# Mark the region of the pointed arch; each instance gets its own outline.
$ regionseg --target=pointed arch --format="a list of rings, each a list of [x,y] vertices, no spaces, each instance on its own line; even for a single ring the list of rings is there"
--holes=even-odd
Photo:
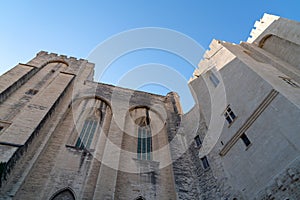
[[[129,112],[133,120],[136,127],[137,137],[137,145],[136,149],[137,157],[138,160],[152,160],[152,150],[153,152],[152,145],[152,136],[150,124],[151,118],[150,120],[149,110],[151,110],[147,107],[137,107]]]
[[[80,131],[75,143],[75,148],[80,149],[89,149],[93,146],[92,142],[96,133],[101,129],[105,116],[106,110],[108,106],[107,106],[106,102],[98,98],[84,98],[81,102],[83,106],[80,112],[77,120],[79,121],[79,127],[78,125]]]
[[[147,200],[142,196],[137,196],[139,197],[135,198],[135,200]]]
[[[111,105],[110,101],[109,101],[106,99],[102,97],[95,95],[97,96],[93,95],[88,95],[90,96],[84,96],[76,98],[72,101],[71,106],[75,106],[82,101],[90,99],[94,99],[102,101],[108,106],[111,111],[112,109],[111,110]]]
[[[51,196],[50,200],[76,200],[75,194],[73,190],[69,187],[67,187],[62,189],[61,189],[56,192]]]

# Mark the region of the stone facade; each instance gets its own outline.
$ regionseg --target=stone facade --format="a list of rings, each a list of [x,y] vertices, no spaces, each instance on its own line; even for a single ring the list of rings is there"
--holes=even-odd
[[[188,113],[182,114],[179,97],[174,91],[162,96],[99,83],[93,81],[94,65],[86,60],[44,52],[38,53],[36,57],[27,63],[18,65],[0,77],[0,199],[125,199],[208,199],[237,200],[246,199],[300,199],[300,122],[300,69],[299,65],[300,41],[300,23],[266,14],[255,26],[248,41],[238,45],[214,39],[189,84],[196,103]]]
[[[194,90],[194,96],[197,102],[198,110],[202,115],[201,119],[207,128],[202,139],[202,146],[197,153],[200,158],[207,157],[210,166],[209,170],[197,176],[200,188],[205,190],[210,195],[202,199],[299,199],[299,181],[300,169],[297,164],[300,157],[299,117],[300,113],[299,63],[300,39],[300,23],[266,14],[261,20],[255,23],[255,28],[247,42],[242,42],[238,45],[217,40],[213,40],[210,46],[189,84]]]
[[[172,199],[176,198],[170,153],[167,146],[168,142],[168,132],[174,129],[170,117],[176,118],[176,111],[182,109],[173,107],[180,106],[172,93],[162,96],[121,88],[92,81],[94,65],[85,60],[81,60],[41,52],[27,64],[20,64],[3,75],[0,80],[1,90],[1,133],[0,137],[1,161],[1,199],[59,199],[63,198],[88,199],[134,199],[140,196],[147,199]],[[148,159],[137,159],[137,128],[140,121],[149,118],[147,125],[151,131],[151,144],[152,152]]]

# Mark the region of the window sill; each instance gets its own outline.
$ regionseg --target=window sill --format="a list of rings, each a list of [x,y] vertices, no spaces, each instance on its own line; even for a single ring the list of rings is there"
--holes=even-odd
[[[81,149],[77,147],[72,145],[67,145],[66,143],[65,147],[69,148],[82,152],[84,151],[90,153],[95,151],[95,149]]]

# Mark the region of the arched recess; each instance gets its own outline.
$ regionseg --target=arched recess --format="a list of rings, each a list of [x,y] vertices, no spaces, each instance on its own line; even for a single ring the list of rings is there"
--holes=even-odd
[[[36,75],[32,77],[32,78],[29,82],[32,88],[30,88],[38,93],[38,91],[41,91],[48,87],[53,81],[55,79],[59,76],[61,71],[65,71],[68,66],[68,63],[58,60],[51,60],[53,61],[48,61],[41,66],[38,71]]]
[[[132,153],[133,158],[140,160],[148,160],[150,161],[155,160],[155,155],[152,153],[160,148],[162,145],[160,145],[161,141],[159,141],[160,135],[165,132],[165,125],[166,125],[164,117],[157,111],[148,107],[149,106],[137,105],[139,106],[134,106],[129,109],[126,114],[125,123],[124,133],[122,144],[122,149]]]
[[[299,69],[300,71],[300,65],[299,67],[300,60],[300,56],[299,58],[300,52],[300,45],[284,38],[279,37],[275,35],[269,34],[262,38],[259,43],[259,47],[263,49],[274,56],[275,56],[285,62]]]
[[[112,116],[112,112],[110,107],[104,99],[97,97],[83,97],[85,98],[80,98],[73,101],[69,111],[68,110],[68,115],[70,115],[74,123],[74,126],[69,138],[67,146],[73,147],[77,149],[83,149],[88,150],[95,149],[99,140],[101,133],[107,134],[109,129]]]
[[[51,200],[74,200],[76,199],[75,194],[73,190],[71,188],[67,187],[68,188],[64,188],[59,190],[55,193],[54,193],[50,199]]]
[[[37,96],[48,87],[51,86],[56,77],[60,75],[60,71],[65,70],[68,64],[62,61],[52,60],[42,64],[40,68],[36,67],[32,67],[32,70],[22,77],[9,87],[4,96],[0,94],[0,102],[4,101],[16,91],[19,93],[17,96],[12,98],[13,100],[9,103],[10,108],[5,111],[2,116],[5,116],[5,121],[10,121],[27,105],[28,105],[31,100]],[[46,98],[44,97],[37,97],[40,98]],[[18,97],[22,93],[24,94]],[[61,87],[66,87],[65,85]]]
[[[67,65],[65,66],[69,66],[69,63],[63,60],[52,59],[54,60],[50,60],[42,64],[41,67],[43,67],[51,63],[61,63]]]
[[[259,41],[258,47],[259,46],[260,48],[264,48],[263,47],[265,43],[272,35],[273,34],[269,34],[265,36]]]
[[[131,118],[132,116],[133,118],[132,113],[134,110],[143,109],[150,110],[148,111],[152,113],[156,115],[154,116],[161,121],[164,122],[165,122],[166,116],[162,116],[164,115],[162,114],[156,110],[147,106],[141,105],[137,105],[139,106],[134,106],[129,109],[127,113],[127,115],[131,115]]]
[[[93,99],[99,100],[105,102],[110,109],[111,110],[112,110],[111,107],[111,103],[107,100],[99,96],[82,96],[84,97],[79,97],[73,100],[72,103],[72,107],[78,105],[78,103],[84,100]]]

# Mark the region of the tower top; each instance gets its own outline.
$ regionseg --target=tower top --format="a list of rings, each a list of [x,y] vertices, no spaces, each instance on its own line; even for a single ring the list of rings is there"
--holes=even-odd
[[[265,13],[264,13],[263,17],[258,21],[255,22],[254,27],[250,33],[250,37],[248,38],[247,42],[252,43],[269,27],[272,23],[280,18],[279,16],[269,14]]]

